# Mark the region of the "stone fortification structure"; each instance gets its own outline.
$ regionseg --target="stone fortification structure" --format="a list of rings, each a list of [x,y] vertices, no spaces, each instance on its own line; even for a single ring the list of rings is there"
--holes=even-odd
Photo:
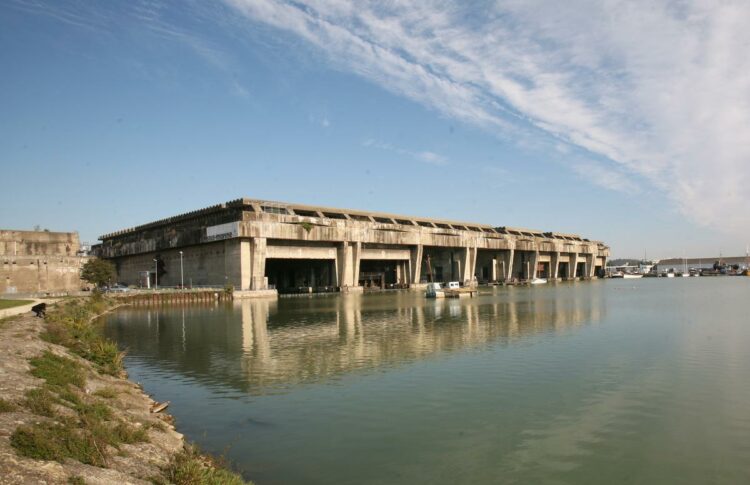
[[[26,231],[18,230],[0,230],[0,294],[56,293],[78,291],[85,285],[80,279],[80,270],[87,257],[79,255],[81,250],[78,233],[73,232]]]
[[[101,236],[102,243],[94,248],[96,253],[115,262],[121,282],[145,286],[159,282],[160,286],[196,285],[233,286],[238,296],[280,291],[321,290],[359,291],[364,288],[417,287],[428,281],[499,282],[526,280],[541,277],[552,279],[588,279],[603,271],[610,249],[601,242],[583,238],[577,235],[381,213],[274,202],[244,198]]]

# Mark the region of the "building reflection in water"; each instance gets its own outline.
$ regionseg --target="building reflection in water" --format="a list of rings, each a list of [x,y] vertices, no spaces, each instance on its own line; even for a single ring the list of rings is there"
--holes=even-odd
[[[147,310],[124,310],[110,317],[107,326],[108,335],[130,350],[130,356],[142,364],[154,364],[204,380],[219,383],[253,393],[275,392],[291,385],[336,378],[352,372],[359,372],[399,365],[442,353],[485,346],[510,345],[523,340],[530,341],[598,322],[604,317],[604,296],[593,289],[563,286],[541,291],[511,288],[501,289],[469,299],[426,300],[417,292],[400,292],[375,295],[344,295],[329,297],[284,299],[280,301],[259,299],[239,300],[227,305],[169,307]]]

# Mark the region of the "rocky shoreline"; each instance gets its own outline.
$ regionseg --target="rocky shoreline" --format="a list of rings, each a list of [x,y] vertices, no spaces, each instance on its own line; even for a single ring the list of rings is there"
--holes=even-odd
[[[50,328],[43,319],[26,314],[0,321],[0,484],[55,483],[95,484],[206,483],[240,484],[245,482],[237,475],[214,464],[212,460],[196,453],[172,424],[171,415],[151,412],[155,402],[121,372],[108,372],[96,358],[83,358],[80,351],[54,343],[55,338],[49,338]]]

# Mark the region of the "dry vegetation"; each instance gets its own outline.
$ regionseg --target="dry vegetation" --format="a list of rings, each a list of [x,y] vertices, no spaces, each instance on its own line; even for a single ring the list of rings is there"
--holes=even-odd
[[[171,425],[148,411],[152,401],[124,377],[123,355],[114,343],[104,338],[94,318],[112,307],[111,301],[98,296],[90,299],[72,299],[59,304],[49,312],[44,325],[38,319],[27,316],[8,321],[0,332],[0,368],[0,376],[5,381],[0,389],[4,396],[0,401],[0,469],[9,470],[2,483],[50,482],[97,483],[216,484],[238,485],[246,483],[241,477],[225,468],[223,464],[199,453],[193,446],[185,446],[183,438]],[[60,464],[54,467],[33,465],[39,460]],[[10,447],[21,459],[14,459],[5,454]]]

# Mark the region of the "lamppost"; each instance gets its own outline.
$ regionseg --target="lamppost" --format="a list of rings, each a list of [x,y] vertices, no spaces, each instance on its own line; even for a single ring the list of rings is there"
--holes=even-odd
[[[153,260],[155,263],[155,290],[158,290],[158,260],[154,258]]]
[[[183,251],[179,251],[180,256],[180,260],[181,280],[181,289],[184,290],[184,282],[183,263]]]

